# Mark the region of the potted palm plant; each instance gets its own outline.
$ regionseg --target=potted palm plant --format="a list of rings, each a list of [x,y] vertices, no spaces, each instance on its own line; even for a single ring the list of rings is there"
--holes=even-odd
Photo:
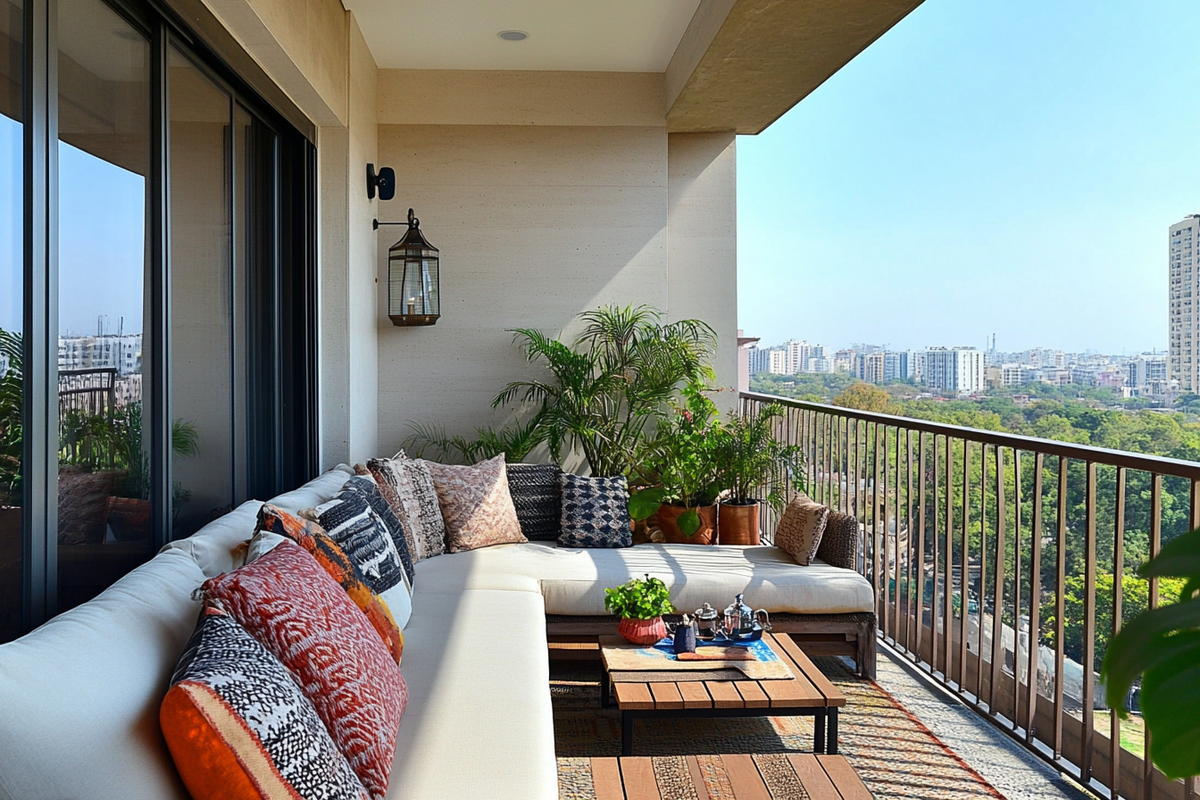
[[[788,486],[803,491],[803,452],[800,447],[787,444],[775,435],[776,421],[784,416],[783,407],[776,402],[760,408],[756,415],[738,417],[723,428],[720,449],[721,475],[719,483],[729,490],[729,496],[722,500],[718,514],[721,544],[756,545],[760,543],[760,504],[764,501],[777,510],[783,510]]]
[[[570,345],[532,329],[514,329],[514,342],[521,346],[529,362],[542,364],[550,371],[547,378],[510,383],[494,400],[494,408],[520,400],[539,406],[535,428],[557,462],[564,451],[578,446],[593,477],[629,476],[646,435],[683,383],[712,377],[709,361],[715,346],[715,333],[709,325],[693,319],[664,323],[660,312],[647,306],[607,306],[581,315],[584,330]]]
[[[668,543],[712,544],[716,541],[717,521],[716,500],[722,490],[720,479],[723,432],[717,417],[716,405],[706,396],[704,387],[693,381],[683,389],[684,404],[676,408],[674,414],[660,424],[654,438],[648,442],[639,461],[639,472],[649,483],[658,483],[658,488],[644,491],[635,496],[640,504],[642,494],[650,493],[646,500],[657,499],[662,503],[657,510],[658,523]]]
[[[620,619],[618,632],[631,643],[644,645],[654,644],[668,635],[662,616],[674,612],[668,589],[663,581],[646,574],[643,579],[633,579],[623,585],[605,589],[605,608]]]

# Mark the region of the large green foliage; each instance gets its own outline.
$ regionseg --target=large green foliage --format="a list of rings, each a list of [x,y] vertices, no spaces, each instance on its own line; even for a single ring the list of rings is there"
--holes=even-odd
[[[1108,704],[1124,716],[1127,712],[1124,703],[1132,684],[1141,676],[1142,682],[1139,700],[1145,722],[1152,736],[1151,758],[1169,778],[1200,775],[1200,528],[1176,538],[1140,570],[1143,577],[1176,578],[1187,581],[1176,603],[1144,612],[1126,625],[1111,642],[1101,673]]]
[[[674,413],[660,423],[655,435],[639,453],[634,471],[640,482],[661,486],[661,492],[651,491],[661,500],[688,509],[676,520],[680,531],[690,537],[700,529],[701,523],[697,508],[712,505],[725,487],[721,481],[724,464],[726,434],[719,421],[717,408],[699,384],[690,383],[682,391],[684,403],[674,408]]]
[[[754,499],[761,499],[778,510],[783,508],[787,487],[804,490],[804,455],[801,446],[788,444],[776,433],[779,422],[784,416],[784,407],[777,402],[760,407],[757,415],[737,417],[725,426],[721,455],[722,469],[721,484],[730,490],[732,503],[747,503]],[[764,496],[755,498],[753,493],[762,491]]]
[[[510,426],[477,428],[473,439],[448,435],[442,426],[409,422],[409,427],[415,432],[403,444],[413,457],[424,458],[429,451],[435,452],[439,458],[448,463],[472,464],[504,454],[508,463],[518,463],[524,461],[545,438],[545,433],[539,426],[539,417],[535,417],[527,421],[514,423]]]
[[[514,329],[514,342],[522,347],[528,361],[544,366],[549,374],[544,378],[510,383],[493,401],[497,407],[520,399],[541,406],[536,423],[556,461],[566,449],[578,445],[594,477],[628,475],[642,445],[648,424],[662,416],[666,405],[684,383],[712,377],[709,363],[717,338],[711,327],[697,319],[663,323],[661,312],[646,306],[607,306],[581,315],[584,331],[569,345],[534,329]]]

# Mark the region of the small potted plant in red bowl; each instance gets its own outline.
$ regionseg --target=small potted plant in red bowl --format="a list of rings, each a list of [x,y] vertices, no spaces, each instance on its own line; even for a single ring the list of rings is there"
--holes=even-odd
[[[654,644],[668,635],[661,615],[672,613],[674,609],[669,596],[669,590],[663,581],[647,575],[642,579],[633,579],[622,585],[605,590],[605,608],[620,618],[618,633],[632,643],[642,645]]]

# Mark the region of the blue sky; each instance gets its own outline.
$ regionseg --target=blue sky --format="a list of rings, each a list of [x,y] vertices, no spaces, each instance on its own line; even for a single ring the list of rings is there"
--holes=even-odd
[[[1080,0],[928,0],[760,136],[738,138],[739,325],[769,345],[794,337],[835,346],[862,341],[902,348],[963,344],[982,346],[993,331],[1000,351],[1042,346],[1118,353],[1165,347],[1167,336],[1167,227],[1200,207],[1200,5],[1184,0],[1127,3]]]

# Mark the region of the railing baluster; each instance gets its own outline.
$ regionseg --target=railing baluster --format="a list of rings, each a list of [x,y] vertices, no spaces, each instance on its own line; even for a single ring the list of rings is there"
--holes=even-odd
[[[949,685],[953,668],[953,559],[953,442],[951,436],[946,436],[945,493],[946,501],[945,538],[946,536],[945,565],[945,573],[943,581],[943,671],[944,681]]]
[[[824,505],[832,506],[834,502],[833,471],[833,461],[832,457],[833,445],[833,417],[826,415],[825,422],[824,453],[825,475],[825,496]]]
[[[1068,466],[1066,457],[1059,457],[1057,510],[1055,628],[1054,712],[1055,720],[1053,743],[1053,752],[1056,759],[1062,756],[1063,710],[1064,626],[1064,600],[1067,522],[1066,516],[1068,480]]]
[[[915,620],[915,654],[918,665],[922,660],[922,648],[924,612],[926,529],[926,459],[925,432],[918,432],[917,440],[918,456],[918,520],[918,533],[916,553],[916,566],[915,570],[917,582],[914,598],[916,607]],[[931,653],[930,664],[934,660]]]
[[[897,426],[895,434],[894,477],[894,490],[891,520],[891,542],[895,587],[893,591],[893,643],[901,648],[902,630],[899,613],[900,605],[902,565],[900,520],[901,462],[901,449],[900,445],[901,429]]]
[[[894,633],[890,624],[890,586],[891,566],[888,497],[889,499],[890,463],[888,456],[888,427],[884,425],[882,433],[882,497],[877,497],[877,506],[882,512],[881,540],[882,546],[882,630],[894,641]]]
[[[964,438],[963,445],[962,521],[961,532],[962,536],[960,556],[960,600],[959,689],[965,691],[968,670],[969,606],[969,542],[970,520],[970,489],[971,443]]]
[[[995,451],[996,483],[997,490],[996,503],[996,533],[992,620],[992,654],[991,677],[988,698],[989,710],[994,718],[997,714],[996,704],[997,688],[1000,681],[1004,659],[1002,628],[1002,613],[1004,602],[1005,536],[1005,522],[1006,505],[1005,500],[1005,465],[1002,447],[996,446]]]
[[[1200,480],[1192,479],[1190,486],[1190,522],[1189,529],[1200,528]],[[1190,800],[1197,794],[1197,781],[1196,776],[1190,776],[1184,780],[1185,796]]]
[[[1040,658],[1040,633],[1041,565],[1043,531],[1044,453],[1035,453],[1032,519],[1031,523],[1030,588],[1030,616],[1028,640],[1028,662],[1026,680],[1026,741],[1032,745],[1035,734]]]
[[[880,454],[880,423],[875,422],[875,458],[871,466],[875,468],[875,480],[871,482],[871,538],[875,543],[875,574],[874,579],[876,612],[883,621],[883,626],[879,629],[886,635],[888,628],[887,597],[882,595],[882,591],[886,591],[886,584],[882,584],[880,566],[880,470],[882,466],[881,462],[888,461]],[[887,427],[882,430],[887,435]]]
[[[1163,475],[1155,472],[1152,476],[1150,521],[1151,527],[1149,542],[1149,559],[1157,556],[1161,548],[1162,504]],[[1149,728],[1144,726],[1143,755],[1143,800],[1152,800],[1155,794],[1154,783],[1155,770],[1151,758],[1151,740]],[[1159,586],[1157,577],[1150,577],[1148,589],[1148,609],[1156,609],[1159,604]]]
[[[1123,604],[1124,540],[1126,491],[1126,470],[1118,466],[1116,474],[1114,522],[1113,568],[1112,637],[1116,636],[1122,626]],[[1120,795],[1120,765],[1121,755],[1120,718],[1115,708],[1110,710],[1110,771],[1108,785],[1114,798]]]
[[[1081,759],[1079,763],[1082,781],[1086,786],[1092,777],[1094,735],[1094,718],[1093,697],[1094,693],[1095,619],[1095,594],[1097,574],[1096,519],[1096,502],[1097,498],[1096,473],[1096,463],[1089,460],[1086,464],[1086,518],[1085,541],[1085,575],[1083,673],[1083,738],[1081,744]]]
[[[987,572],[987,501],[988,493],[987,458],[988,445],[982,444],[980,450],[980,538],[979,577],[977,592],[977,610],[976,617],[977,639],[976,677],[975,698],[978,703],[983,703],[984,647],[984,613],[987,594],[985,584]]]
[[[1013,732],[1020,728],[1020,684],[1019,673],[1021,668],[1023,652],[1020,635],[1023,581],[1022,542],[1022,451],[1013,448],[1013,470],[1014,482],[1013,505],[1013,593],[1012,616],[1013,646],[1013,671],[1011,718]]]
[[[904,647],[907,652],[912,652],[914,634],[912,621],[913,609],[912,593],[913,583],[914,540],[913,535],[913,501],[912,497],[913,485],[913,453],[912,430],[905,428],[906,466],[905,475],[905,563],[904,614],[902,618],[904,623]]]

